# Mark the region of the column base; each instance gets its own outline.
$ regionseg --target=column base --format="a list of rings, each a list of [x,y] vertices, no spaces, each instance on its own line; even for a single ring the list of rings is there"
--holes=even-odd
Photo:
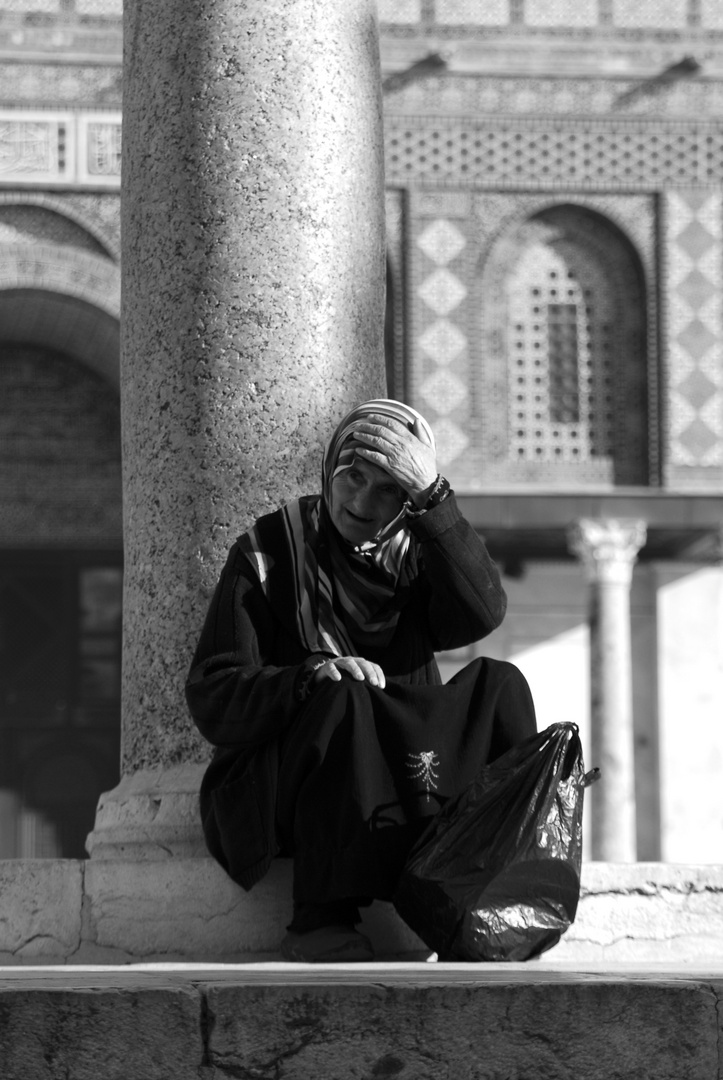
[[[144,770],[123,777],[117,787],[101,795],[96,814],[95,828],[87,838],[86,848],[92,860],[162,860],[166,858],[204,858],[208,855],[202,831],[199,809],[199,792],[205,764],[184,764],[174,767]]]

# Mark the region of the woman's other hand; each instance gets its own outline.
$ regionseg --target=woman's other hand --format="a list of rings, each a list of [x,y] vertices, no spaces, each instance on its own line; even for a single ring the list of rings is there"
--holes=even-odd
[[[385,688],[385,678],[384,673],[380,666],[361,657],[341,657],[327,661],[314,671],[313,682],[317,683],[324,679],[329,679],[333,681],[340,681],[344,672],[358,681],[367,681],[372,685],[381,688]]]
[[[423,505],[436,480],[438,473],[434,449],[425,442],[417,420],[412,431],[400,421],[378,414],[371,414],[368,419],[355,427],[355,437],[366,445],[356,449],[359,456],[387,471],[407,493],[414,503],[419,506]]]

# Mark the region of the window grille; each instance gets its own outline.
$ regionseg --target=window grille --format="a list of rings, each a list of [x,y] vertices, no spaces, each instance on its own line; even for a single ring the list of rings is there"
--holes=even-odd
[[[510,456],[518,461],[579,463],[612,457],[615,447],[614,376],[612,358],[616,349],[611,285],[595,258],[579,244],[569,241],[558,244],[535,243],[524,250],[509,283],[508,339],[511,361],[509,368]]]
[[[502,203],[492,197],[487,205],[481,197],[476,212],[497,221],[496,227],[483,223],[490,240],[482,249],[481,272],[474,290],[481,334],[478,346],[472,337],[470,417],[467,427],[473,438],[460,469],[467,469],[463,480],[471,486],[490,483],[541,483],[557,485],[647,485],[656,474],[652,454],[650,418],[656,409],[657,380],[651,382],[648,331],[650,318],[642,259],[629,235],[603,213],[570,201],[546,206],[522,216],[501,214]]]

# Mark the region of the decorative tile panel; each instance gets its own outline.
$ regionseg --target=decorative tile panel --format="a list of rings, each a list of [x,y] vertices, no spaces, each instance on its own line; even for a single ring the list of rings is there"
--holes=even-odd
[[[378,0],[378,16],[381,24],[417,24],[421,19],[421,0]]]
[[[553,3],[548,0],[526,0],[525,7],[525,24],[532,27],[561,27],[568,28],[597,26],[599,19],[598,0],[557,0]]]
[[[425,278],[419,289],[419,294],[425,302],[437,315],[445,316],[457,308],[466,295],[467,291],[465,287],[457,277],[444,267],[440,267]]]
[[[444,266],[460,254],[466,243],[466,238],[454,224],[445,219],[437,219],[422,232],[417,241],[419,247],[432,262],[439,266]]]
[[[0,114],[0,185],[84,186],[118,188],[120,183],[120,149],[121,117],[119,112],[100,113],[2,110]]]
[[[619,28],[644,28],[649,29],[676,28],[681,29],[687,26],[689,5],[688,0],[612,0],[612,23]]]
[[[429,419],[437,438],[440,467],[446,470],[467,446],[469,439],[464,430],[465,418],[468,412],[468,347],[466,324],[468,290],[465,281],[468,276],[466,223],[455,216],[469,211],[469,198],[441,191],[433,194],[413,193],[412,242],[409,258],[414,300],[412,307],[412,347],[417,358],[410,370],[409,388],[411,397]]]
[[[75,0],[75,14],[108,18],[122,18],[123,10],[123,0]]]
[[[419,337],[419,343],[424,353],[436,362],[440,366],[447,366],[459,357],[467,346],[467,340],[465,334],[450,321],[444,319],[440,319],[431,324],[427,328]]]
[[[438,369],[421,384],[421,394],[429,403],[433,403],[435,411],[445,416],[452,414],[462,405],[467,396],[467,387],[457,376],[444,369]]]
[[[669,142],[673,153],[677,137],[672,124],[683,121],[689,126],[705,121],[718,125],[723,111],[723,79],[686,79],[631,96],[626,96],[637,83],[623,73],[603,78],[592,74],[588,77],[547,74],[543,79],[527,75],[505,78],[456,73],[432,76],[409,84],[389,95],[385,103],[387,123],[400,119],[405,124],[431,126],[434,117],[445,117],[436,121],[446,136],[451,117],[477,117],[477,126],[495,129],[502,124],[516,132],[521,124],[534,124],[538,132],[550,132],[552,126],[561,123],[573,130],[585,130],[594,140],[603,121],[613,134],[624,131],[636,120],[647,119],[647,130],[635,138],[650,139],[651,167],[655,164],[651,157]],[[657,41],[646,32],[630,30],[631,35],[645,35],[645,65],[649,71],[663,71],[671,62],[671,43]],[[703,144],[696,153],[696,157],[706,158],[709,148]],[[449,141],[454,145],[456,133],[452,129]],[[570,34],[581,35],[583,30],[569,30]],[[442,163],[434,162],[438,172],[442,171]]]
[[[658,122],[589,118],[584,121],[543,118],[536,120],[511,117],[497,117],[469,119],[401,116],[391,113],[386,116],[386,172],[389,185],[406,185],[412,177],[415,184],[432,183],[439,186],[484,188],[515,187],[530,190],[639,189],[655,191],[662,188],[718,184],[723,173],[723,127],[722,123]],[[492,97],[482,105],[483,109],[503,108],[499,84],[490,90]],[[539,83],[529,87],[533,96]]]
[[[95,185],[118,186],[121,169],[121,122],[120,115],[106,114],[86,114],[79,117],[79,179]]]
[[[700,6],[700,23],[703,28],[711,30],[723,30],[723,6],[719,0],[699,0]]]
[[[408,194],[409,337],[408,400],[428,416],[439,441],[441,467],[458,491],[474,492],[494,485],[520,482],[626,484],[649,482],[649,437],[656,438],[656,379],[648,377],[657,359],[654,292],[645,300],[639,264],[650,282],[655,275],[655,219],[652,200],[646,197],[522,195],[480,192],[411,190]],[[707,391],[701,380],[689,392],[698,399]]]
[[[674,480],[676,467],[699,469],[723,465],[723,307],[721,301],[723,286],[722,250],[723,238],[723,198],[720,191],[693,190],[668,193],[665,198],[665,241],[667,252],[667,272],[664,285],[667,303],[668,375],[668,463]]]
[[[121,109],[121,68],[119,55],[118,62],[86,66],[79,63],[16,63],[0,65],[0,101],[12,102],[16,105],[12,115],[16,117],[23,103],[28,103],[27,107],[34,109],[43,104],[55,110],[61,100],[68,107],[85,108],[89,102],[103,101],[108,108]],[[109,42],[107,48],[108,54],[119,53],[120,37],[119,32],[117,44]],[[3,109],[0,115],[8,115]]]
[[[72,142],[74,131],[73,117],[67,114],[51,116],[41,113],[27,113],[17,116],[0,113],[0,182],[15,181],[38,183],[61,183],[74,179],[74,148]]]
[[[678,30],[704,23],[706,14],[719,0],[426,0],[425,13],[431,27],[464,26],[470,30],[486,27],[505,27],[513,23],[518,26],[534,28],[538,26],[568,28],[604,26],[608,32],[616,30],[623,35],[627,30],[645,29],[651,32]],[[396,8],[407,11],[411,0],[380,0],[380,18],[382,22],[393,24],[408,21],[396,13]]]
[[[434,10],[436,22],[449,25],[471,25],[484,26],[507,25],[510,21],[510,0],[458,0],[435,0],[435,6]]]
[[[35,14],[40,14],[59,13],[61,9],[61,0],[3,0],[2,8],[4,12],[12,13]]]

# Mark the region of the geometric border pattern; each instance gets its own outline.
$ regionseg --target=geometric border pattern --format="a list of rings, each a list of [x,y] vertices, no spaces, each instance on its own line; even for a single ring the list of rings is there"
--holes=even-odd
[[[721,264],[721,246],[723,242],[723,202],[720,191],[698,190],[667,192],[665,220],[667,263],[666,281],[668,328],[668,460],[671,466],[698,467],[723,466],[723,347],[721,342],[723,274]]]
[[[0,192],[0,213],[7,207],[34,209],[40,208],[66,218],[87,232],[115,263],[120,261],[120,191],[88,192],[75,191],[68,193],[53,192],[49,195],[36,190],[16,190]]]
[[[699,27],[713,31],[723,29],[723,19],[718,0],[527,0],[523,3],[518,0],[380,0],[379,15],[381,24],[408,25],[424,23],[427,31],[464,27],[469,31],[506,27],[558,29],[569,32],[577,28],[604,28],[609,33],[615,29],[619,32],[647,30],[651,32],[678,31]]]
[[[440,467],[446,468],[458,461],[469,444],[470,400],[470,352],[467,327],[470,319],[468,287],[473,275],[470,253],[471,202],[469,196],[450,192],[411,192],[408,229],[409,321],[409,348],[411,353],[407,367],[407,387],[410,401],[418,403],[421,410],[429,415],[436,437]]]
[[[391,112],[385,116],[386,180],[389,186],[433,183],[441,187],[516,188],[526,190],[620,190],[657,191],[667,187],[718,186],[723,172],[723,126],[720,122],[658,121],[649,118],[621,119],[590,117],[583,120],[559,118],[402,116]]]
[[[5,246],[0,253],[0,290],[27,289],[55,292],[80,299],[118,319],[120,315],[120,269],[111,261],[83,251],[72,250],[51,244],[26,245],[18,244]]]

